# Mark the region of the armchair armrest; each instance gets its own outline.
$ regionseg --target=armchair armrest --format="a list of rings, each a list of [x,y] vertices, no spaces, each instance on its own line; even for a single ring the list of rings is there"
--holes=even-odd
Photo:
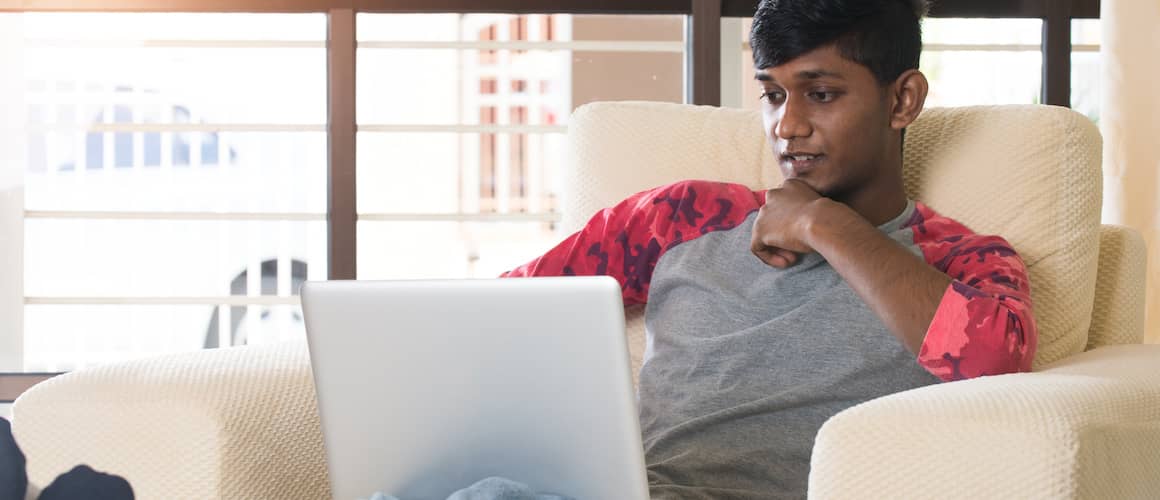
[[[126,477],[138,498],[328,498],[330,489],[309,361],[304,341],[284,344],[207,350],[89,368],[56,377],[29,389],[13,406],[14,435],[27,456],[30,482],[43,487],[61,473],[82,462],[96,469]]]
[[[1035,373],[1002,375],[930,386],[883,397],[845,410],[827,421],[818,433],[812,455],[809,494],[810,498],[1154,498],[1160,495],[1160,347],[1160,345],[1121,345],[1100,348],[1067,358]]]

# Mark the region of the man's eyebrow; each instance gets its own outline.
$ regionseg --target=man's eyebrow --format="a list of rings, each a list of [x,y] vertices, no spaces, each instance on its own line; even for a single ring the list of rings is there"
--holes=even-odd
[[[798,72],[795,76],[799,79],[814,80],[828,77],[832,78],[845,80],[845,77],[838,73],[819,69],[817,70],[806,70]]]
[[[796,79],[803,80],[815,80],[823,78],[832,78],[846,80],[842,74],[835,72],[819,69],[815,70],[804,70],[795,74]],[[773,82],[774,80],[770,74],[758,71],[754,77],[757,81],[766,82]]]

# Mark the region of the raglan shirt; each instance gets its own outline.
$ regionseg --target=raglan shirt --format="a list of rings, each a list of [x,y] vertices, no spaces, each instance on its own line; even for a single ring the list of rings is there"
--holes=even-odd
[[[841,410],[870,399],[938,382],[1029,370],[1037,340],[1025,267],[1010,245],[998,236],[983,236],[917,202],[909,202],[904,211],[878,229],[951,278],[917,355],[911,354],[829,264],[817,253],[804,254],[794,266],[782,270],[766,265],[749,251],[752,226],[766,194],[741,185],[702,181],[686,181],[642,192],[596,214],[583,228],[540,257],[503,275],[507,277],[579,275],[609,275],[620,282],[625,305],[645,303],[646,345],[638,389],[640,420],[652,499],[805,498],[813,439],[824,421]]]

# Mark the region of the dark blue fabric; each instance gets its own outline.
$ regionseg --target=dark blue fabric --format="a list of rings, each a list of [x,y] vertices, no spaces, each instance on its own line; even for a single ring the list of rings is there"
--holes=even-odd
[[[11,425],[8,420],[0,417],[0,500],[24,500],[28,484],[25,466],[26,462],[24,455],[17,445],[11,432]]]
[[[40,493],[39,500],[69,500],[80,499],[103,500],[133,500],[134,496],[132,489],[127,481],[121,477],[96,471],[86,465],[78,465],[68,472],[59,476],[47,487]]]
[[[572,500],[571,498],[552,494],[534,492],[528,485],[504,478],[496,477],[488,477],[466,488],[454,492],[447,500]],[[373,495],[369,500],[401,500],[380,492]]]
[[[134,496],[131,486],[124,478],[96,471],[85,465],[79,465],[59,476],[39,494],[38,500],[133,500]],[[24,500],[28,486],[25,456],[15,441],[11,431],[11,426],[8,420],[0,417],[0,500]]]

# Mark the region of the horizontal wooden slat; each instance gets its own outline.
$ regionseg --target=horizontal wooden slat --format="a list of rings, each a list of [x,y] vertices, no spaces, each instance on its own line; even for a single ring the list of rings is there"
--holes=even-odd
[[[11,403],[16,399],[24,392],[33,386],[60,374],[61,373],[0,373],[0,403]]]
[[[521,133],[544,134],[561,134],[566,133],[568,127],[556,125],[423,125],[397,124],[360,124],[356,127],[358,132],[395,132],[418,133]]]
[[[1046,18],[1046,2],[1069,1],[1067,0],[936,0],[932,2],[930,17],[957,18]],[[722,15],[726,17],[753,17],[758,2],[751,0],[722,0]],[[1072,18],[1099,18],[1100,0],[1070,0],[1072,4],[1071,13]]]
[[[265,49],[283,49],[288,48],[311,49],[324,49],[326,44],[324,40],[196,40],[170,39],[115,39],[105,38],[95,39],[77,38],[73,39],[65,38],[37,39],[26,39],[24,47],[28,49],[121,49],[160,48],[171,49],[175,48],[190,49],[237,49],[242,48]]]
[[[361,49],[447,49],[470,50],[558,50],[608,52],[651,52],[684,53],[685,43],[678,41],[589,40],[559,41],[415,41],[401,40],[381,41],[369,40],[358,42],[357,47]],[[245,40],[125,39],[46,38],[25,40],[25,48],[32,49],[215,49],[237,49],[241,48],[270,49],[299,48],[304,49],[325,49],[327,43],[323,40]]]
[[[1101,10],[1100,0],[1073,0],[1070,14],[1073,19],[1098,19],[1100,16],[1100,8]]]
[[[574,13],[660,14],[685,14],[690,12],[692,0],[353,0],[353,7],[356,11],[365,12],[484,12],[507,13]]]
[[[1007,51],[1030,52],[1038,52],[1042,50],[1042,45],[1028,44],[946,44],[933,43],[929,44],[924,44],[922,51],[927,52],[953,51],[960,52],[984,52]],[[1100,52],[1100,45],[1096,44],[1076,44],[1071,46],[1072,52]],[[741,51],[750,50],[748,42],[741,43]]]
[[[0,11],[72,11],[119,12],[325,12],[331,8],[352,8],[359,12],[410,13],[467,12],[503,12],[645,14],[688,14],[691,9],[691,0],[634,0],[614,1],[555,0],[551,1],[509,0],[474,1],[462,0],[275,0],[170,0],[163,2],[148,0],[79,1],[75,0],[0,0]],[[932,17],[1010,17],[1045,18],[1044,2],[1054,0],[939,0],[931,12]],[[758,2],[754,0],[722,0],[722,15],[728,17],[752,17]],[[1099,18],[1100,0],[1072,0],[1071,17],[1076,18]]]
[[[288,13],[303,12],[326,12],[330,7],[352,4],[350,0],[177,0],[101,0],[0,0],[0,10],[98,12],[284,12]]]
[[[295,296],[284,297],[276,296],[238,296],[216,297],[165,297],[152,296],[148,297],[26,297],[24,301],[26,305],[176,305],[253,306],[299,305],[299,298]]]
[[[579,40],[581,41],[436,41],[428,42],[406,41],[361,41],[356,45],[361,49],[449,49],[472,50],[561,50],[607,52],[653,52],[684,53],[685,43],[678,41],[645,41],[613,40],[591,41]]]
[[[933,2],[929,13],[931,17],[989,18],[1040,18],[1045,17],[1044,0],[948,0],[944,1]]]
[[[324,213],[262,213],[230,212],[177,212],[155,211],[57,211],[37,210],[24,212],[27,219],[135,220],[198,221],[286,221],[297,222],[324,221],[328,217]],[[428,222],[559,222],[561,215],[553,212],[525,213],[401,213],[358,213],[358,220],[377,221]]]
[[[562,214],[556,213],[473,213],[419,214],[397,213],[393,214],[383,213],[363,213],[358,215],[358,220],[363,221],[419,222],[559,222]]]
[[[34,211],[25,211],[25,219],[74,219],[97,220],[166,220],[173,221],[178,220],[193,221],[326,221],[326,214],[320,213],[266,213],[224,212],[188,212],[144,211],[58,211],[36,210]]]
[[[324,132],[328,129],[325,124],[226,124],[202,123],[188,124],[166,123],[96,123],[90,124],[62,123],[52,124],[31,124],[25,127],[28,132],[66,132],[70,131],[99,132],[240,132],[274,133],[295,132]]]
[[[446,0],[168,0],[164,1],[150,0],[0,0],[0,11],[81,11],[106,12],[326,12],[332,9],[353,9],[360,12],[421,13],[461,12],[530,13],[603,13],[632,14],[684,14],[690,11],[691,0]]]
[[[26,131],[39,133],[48,132],[154,132],[158,133],[165,132],[240,132],[279,133],[302,132],[327,132],[327,126],[323,124],[224,124],[205,123],[193,124],[144,123],[97,123],[85,125],[69,123],[27,125]],[[359,124],[356,131],[365,132],[448,133],[550,133],[561,134],[567,132],[567,127],[563,125],[482,125],[460,124]]]

